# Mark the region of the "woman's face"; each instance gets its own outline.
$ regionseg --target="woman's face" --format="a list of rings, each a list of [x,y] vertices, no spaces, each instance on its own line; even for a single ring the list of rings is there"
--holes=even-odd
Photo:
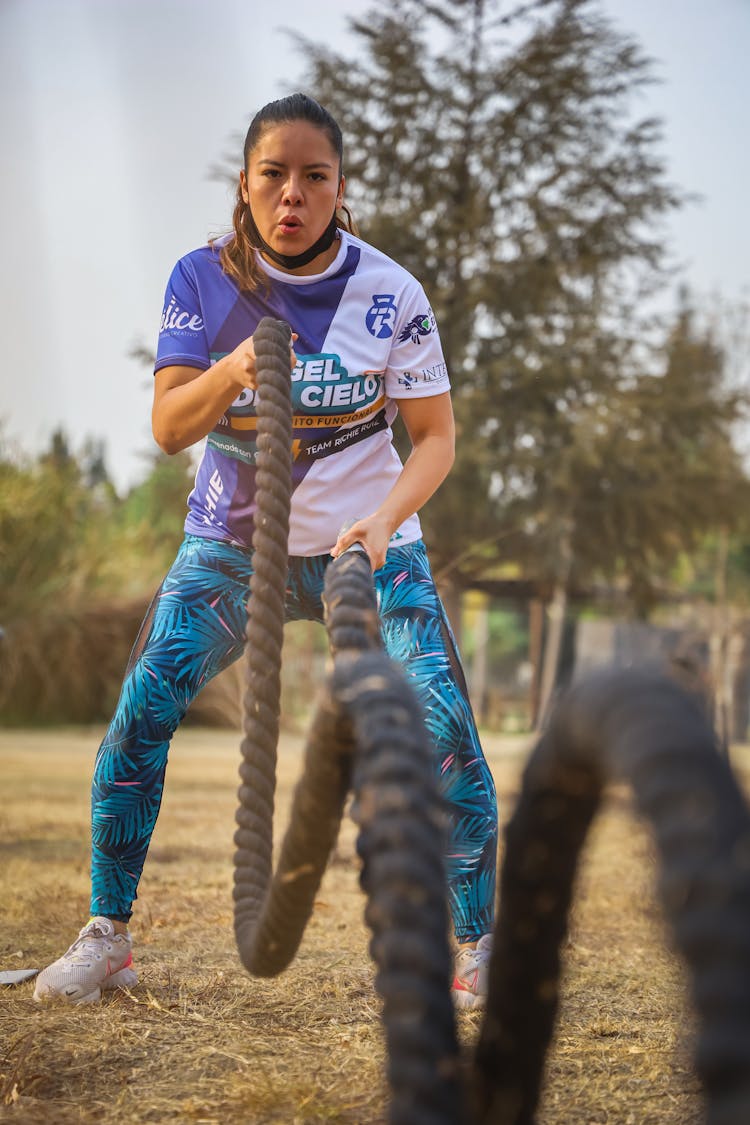
[[[249,204],[257,227],[262,237],[274,251],[286,255],[301,254],[315,243],[329,224],[332,216],[343,200],[344,179],[339,177],[339,159],[326,133],[307,121],[295,121],[268,128],[250,154],[246,172],[241,173],[241,187],[244,200]],[[312,273],[320,269],[321,262],[316,257],[310,265]],[[326,253],[332,260],[336,251],[335,247]]]

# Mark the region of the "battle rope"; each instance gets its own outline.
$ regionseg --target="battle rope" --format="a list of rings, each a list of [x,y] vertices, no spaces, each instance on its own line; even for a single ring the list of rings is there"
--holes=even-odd
[[[280,675],[291,484],[291,449],[292,415],[289,391],[290,330],[284,323],[264,317],[253,336],[259,377],[256,488],[263,497],[263,510],[257,513],[253,538],[254,555],[247,632],[247,687],[244,704],[244,732],[235,842],[235,934],[244,965],[252,972],[263,971],[254,948],[259,916],[267,894],[272,864],[272,832],[280,706]],[[276,372],[277,378],[263,378],[263,372]],[[280,378],[283,369],[287,386]]]
[[[254,562],[247,633],[247,686],[235,858],[235,934],[242,963],[253,975],[275,975],[291,961],[301,939],[331,849],[336,840],[347,792],[354,787],[353,815],[360,829],[357,847],[363,862],[361,882],[368,897],[365,917],[373,933],[370,949],[377,968],[376,985],[382,998],[391,1092],[391,1125],[453,1125],[461,1119],[458,1051],[449,987],[451,969],[443,855],[444,812],[433,774],[427,735],[417,701],[402,672],[382,651],[376,601],[369,562],[362,552],[350,552],[327,567],[324,600],[334,667],[312,725],[303,767],[276,872],[272,875],[272,828],[280,691],[280,659],[283,629],[290,485],[291,409],[289,402],[289,326],[266,318],[254,333],[258,372],[258,458],[256,531],[253,538]]]
[[[539,1095],[544,1061],[557,1009],[561,943],[565,936],[577,859],[608,777],[623,777],[632,784],[637,809],[652,825],[660,856],[660,895],[678,947],[691,969],[694,1002],[700,1024],[695,1063],[707,1095],[708,1125],[746,1125],[750,1120],[750,813],[726,760],[718,753],[713,732],[699,703],[669,679],[645,671],[600,674],[564,698],[527,764],[520,799],[508,828],[501,884],[500,912],[490,970],[487,1012],[474,1060],[478,1118],[482,1125],[532,1125]]]

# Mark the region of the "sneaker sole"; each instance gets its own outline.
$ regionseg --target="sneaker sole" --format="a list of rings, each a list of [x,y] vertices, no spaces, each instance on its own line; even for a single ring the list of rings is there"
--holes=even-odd
[[[136,970],[129,965],[116,972],[105,979],[100,986],[102,991],[106,991],[124,988],[129,989],[135,987],[138,982],[138,975]]]
[[[455,1008],[463,1010],[481,1009],[486,1006],[486,998],[467,991],[453,989],[451,992],[453,1003]]]
[[[51,991],[39,994],[35,990],[33,998],[39,1004],[61,1001],[74,1005],[100,1002],[103,991],[110,991],[133,988],[138,982],[138,975],[136,970],[130,966],[126,966],[108,977],[98,986],[89,993],[79,997],[73,993],[69,994],[64,991]]]
[[[91,992],[83,996],[78,996],[74,994],[68,994],[64,991],[56,991],[50,990],[45,992],[39,993],[35,991],[33,995],[33,1000],[39,1005],[53,1004],[61,1002],[74,1005],[98,1002],[101,998],[101,988],[97,987]]]

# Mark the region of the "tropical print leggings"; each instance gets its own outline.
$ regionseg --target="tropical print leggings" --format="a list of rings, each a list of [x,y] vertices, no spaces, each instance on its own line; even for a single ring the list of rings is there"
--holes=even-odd
[[[130,658],[117,708],[96,758],[92,790],[92,913],[128,921],[161,802],[170,740],[196,694],[212,677],[241,656],[245,642],[248,587],[253,553],[228,543],[188,535],[151,605]],[[421,702],[435,751],[435,769],[448,807],[450,832],[446,855],[450,908],[457,941],[473,941],[493,928],[498,825],[495,789],[480,744],[452,634],[432,579],[424,545],[420,542],[389,549],[386,564],[374,574],[385,647],[390,656],[403,665]],[[323,620],[321,597],[329,556],[290,558],[286,604],[287,620]]]

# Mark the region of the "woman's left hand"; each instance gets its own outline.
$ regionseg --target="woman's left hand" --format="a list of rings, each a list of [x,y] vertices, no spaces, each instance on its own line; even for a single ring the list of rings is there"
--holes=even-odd
[[[332,558],[337,558],[355,543],[360,543],[367,554],[373,571],[377,570],[384,565],[388,546],[392,530],[388,521],[384,516],[375,513],[367,517],[357,520],[348,527],[346,531],[340,534],[331,552]]]

